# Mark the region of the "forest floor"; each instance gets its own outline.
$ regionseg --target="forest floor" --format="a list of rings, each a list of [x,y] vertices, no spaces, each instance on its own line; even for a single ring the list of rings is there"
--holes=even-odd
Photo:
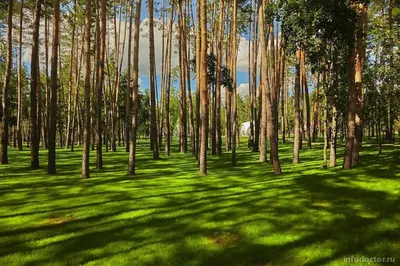
[[[258,164],[258,154],[249,152],[245,147],[238,148],[237,167],[231,167],[229,152],[220,158],[209,156],[209,176],[200,178],[196,162],[190,154],[179,154],[175,145],[169,158],[162,156],[161,160],[153,161],[147,144],[140,144],[138,149],[137,176],[127,176],[128,155],[121,146],[118,152],[104,153],[104,171],[95,170],[95,152],[91,153],[92,170],[91,179],[80,180],[81,154],[79,148],[75,153],[65,150],[57,150],[57,176],[46,175],[47,151],[41,150],[41,169],[34,171],[29,170],[30,153],[27,148],[22,152],[10,149],[10,165],[0,165],[0,265],[230,265],[359,265],[356,261],[361,258],[395,258],[395,262],[387,265],[400,265],[400,146],[384,146],[382,155],[377,155],[377,145],[367,144],[362,148],[361,165],[349,171],[341,170],[342,148],[338,152],[338,167],[324,170],[322,166],[322,144],[318,143],[312,151],[301,150],[301,164],[292,166],[292,144],[279,145],[284,176],[274,176],[271,164]]]

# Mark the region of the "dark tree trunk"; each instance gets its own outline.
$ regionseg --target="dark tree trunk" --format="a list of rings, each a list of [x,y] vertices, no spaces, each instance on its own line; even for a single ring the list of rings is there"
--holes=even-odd
[[[139,49],[140,27],[141,1],[141,0],[136,0],[135,19],[134,42],[133,65],[132,88],[133,113],[132,116],[132,129],[130,137],[129,161],[128,170],[128,175],[135,175],[136,159],[136,144],[138,124],[137,117],[139,100],[138,95],[138,91],[139,83],[138,85],[139,63]]]
[[[301,74],[300,65],[300,61],[301,53],[299,48],[296,53],[296,69],[295,88],[294,86],[295,91],[294,95],[295,101],[294,103],[295,119],[294,144],[293,161],[294,165],[300,163],[299,152],[300,152],[301,144],[301,126],[300,119],[301,115],[300,106],[301,93],[300,88],[300,78]]]
[[[37,96],[40,95],[39,61],[39,35],[40,19],[42,0],[37,0],[35,8],[33,28],[32,53],[31,58],[31,77],[30,90],[31,106],[30,110],[31,128],[31,169],[39,169],[39,132],[40,126],[38,116],[38,101],[40,101],[40,97]]]
[[[50,117],[48,135],[48,174],[56,174],[56,151],[57,111],[57,101],[58,79],[58,59],[59,35],[60,13],[60,0],[56,0],[54,4],[53,33],[51,61],[51,80],[50,103]]]
[[[91,7],[91,0],[86,0],[86,4],[85,33],[85,38],[84,43],[85,48],[84,50],[85,56],[84,85],[84,89],[85,93],[84,98],[85,104],[84,102],[83,118],[83,142],[82,165],[82,178],[89,178],[90,176],[89,164],[90,146],[90,140],[91,132],[90,134],[91,127],[90,123],[91,119],[90,103],[91,87],[90,81],[91,73],[90,75],[91,67],[90,53],[91,29],[91,22],[92,16]]]
[[[9,109],[8,111],[9,93],[11,76],[12,62],[12,30],[13,26],[12,22],[13,4],[13,0],[8,0],[8,14],[7,23],[8,27],[7,32],[7,57],[5,78],[3,86],[2,99],[2,117],[0,133],[0,139],[1,137],[0,146],[1,146],[0,151],[0,164],[8,164],[8,136],[9,132],[8,127],[8,121]]]
[[[23,106],[22,97],[22,46],[23,20],[23,16],[24,0],[21,0],[20,13],[19,34],[19,46],[18,67],[18,94],[17,99],[18,103],[17,112],[17,146],[19,151],[23,151],[22,127],[22,104]]]

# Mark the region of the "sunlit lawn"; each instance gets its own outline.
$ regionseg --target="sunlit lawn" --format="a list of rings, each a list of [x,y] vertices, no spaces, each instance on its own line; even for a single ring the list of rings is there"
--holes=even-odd
[[[191,154],[179,154],[175,145],[170,157],[163,156],[160,161],[153,161],[147,143],[139,146],[137,176],[126,176],[128,156],[122,147],[115,153],[104,153],[104,171],[95,171],[95,151],[91,152],[92,174],[90,179],[80,180],[81,154],[79,148],[75,153],[65,150],[57,150],[58,175],[49,177],[46,173],[47,151],[41,150],[41,169],[36,171],[29,170],[30,154],[26,147],[24,152],[10,151],[10,166],[0,166],[0,265],[255,265],[345,265],[345,257],[397,257],[394,265],[400,265],[400,146],[384,146],[384,155],[377,155],[376,145],[366,144],[363,148],[361,165],[350,171],[344,171],[339,167],[326,170],[322,169],[322,145],[317,143],[312,151],[301,150],[301,165],[291,165],[292,144],[279,145],[284,175],[275,177],[271,165],[258,163],[258,154],[249,152],[244,146],[239,149],[237,167],[231,167],[229,152],[221,158],[209,156],[209,175],[203,178],[198,175],[197,164]],[[340,148],[338,155],[340,166],[343,152]]]

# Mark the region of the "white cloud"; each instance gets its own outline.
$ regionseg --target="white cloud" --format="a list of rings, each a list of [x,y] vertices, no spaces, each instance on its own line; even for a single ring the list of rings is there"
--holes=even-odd
[[[245,72],[247,73],[248,72],[249,60],[248,51],[250,43],[246,38],[242,37],[240,37],[239,47],[238,51],[237,64],[237,71]]]
[[[237,88],[237,93],[243,98],[249,95],[249,83],[241,83]],[[225,104],[226,96],[225,87],[221,87],[221,100],[223,104]]]

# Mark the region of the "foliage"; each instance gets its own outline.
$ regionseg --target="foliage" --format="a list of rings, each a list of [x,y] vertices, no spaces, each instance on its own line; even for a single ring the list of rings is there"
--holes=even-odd
[[[215,55],[213,54],[207,54],[207,79],[209,86],[213,85],[214,87],[216,84],[216,76],[217,60]],[[225,66],[221,66],[221,85],[228,89],[229,91],[233,91],[233,81],[231,77],[229,69]],[[190,61],[191,65],[191,70],[196,73],[196,57],[195,57]]]

